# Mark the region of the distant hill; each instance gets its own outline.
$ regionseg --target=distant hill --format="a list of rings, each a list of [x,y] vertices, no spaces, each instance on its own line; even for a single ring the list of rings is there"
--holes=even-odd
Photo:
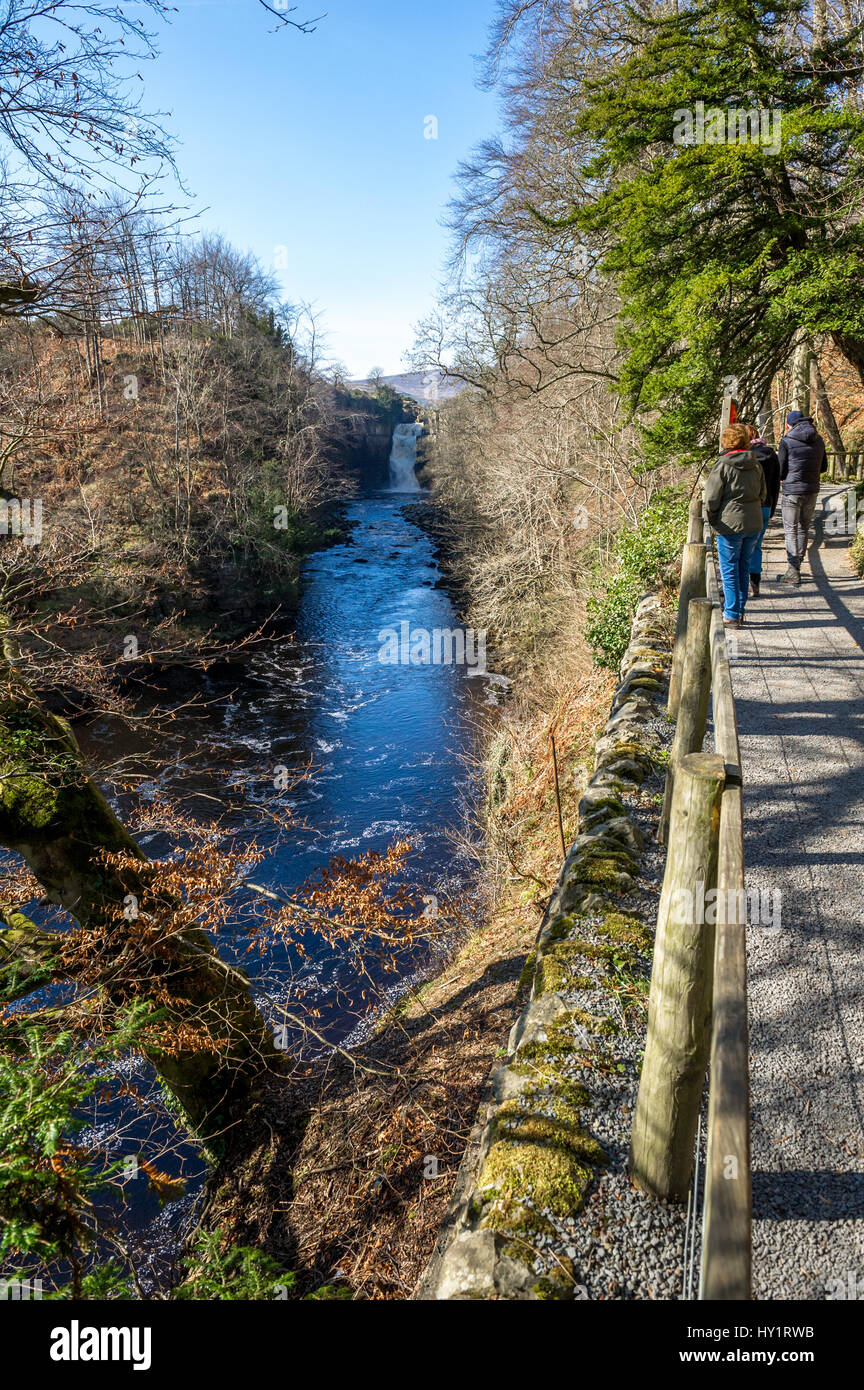
[[[466,387],[461,383],[442,380],[442,373],[436,369],[431,369],[425,372],[411,372],[383,377],[382,381],[398,393],[410,397],[422,404],[427,404],[448,399],[458,394]],[[370,390],[369,380],[356,380],[349,383],[353,388]]]

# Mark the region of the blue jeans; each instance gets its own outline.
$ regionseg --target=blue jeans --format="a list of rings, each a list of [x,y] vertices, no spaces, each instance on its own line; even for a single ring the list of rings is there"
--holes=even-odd
[[[729,536],[717,535],[717,548],[724,592],[724,619],[739,620],[743,617],[749,589],[750,559],[761,535],[760,530],[747,533]]]
[[[761,575],[762,569],[762,543],[771,515],[770,507],[762,506],[763,528],[758,534],[757,540],[750,561],[749,573],[757,576]]]

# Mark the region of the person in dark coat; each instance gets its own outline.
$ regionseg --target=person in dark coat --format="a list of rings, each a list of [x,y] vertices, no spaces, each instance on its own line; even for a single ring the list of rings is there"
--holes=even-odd
[[[749,588],[750,557],[762,530],[762,504],[768,495],[762,468],[749,448],[749,432],[744,424],[734,423],[723,429],[721,435],[721,455],[705,482],[704,499],[708,520],[715,532],[724,594],[724,625],[738,629],[743,619]]]
[[[810,419],[796,409],[787,413],[787,429],[778,450],[782,488],[782,509],[788,564],[787,570],[780,578],[780,582],[792,586],[800,585],[800,569],[807,547],[809,529],[813,519],[820,486],[820,475],[825,465],[826,454],[824,442]]]
[[[750,560],[750,582],[752,596],[757,597],[760,591],[762,568],[762,543],[768,524],[776,509],[779,497],[781,481],[778,455],[771,445],[764,440],[753,425],[746,425],[750,436],[750,450],[761,465],[766,484],[767,496],[762,505],[763,526]]]

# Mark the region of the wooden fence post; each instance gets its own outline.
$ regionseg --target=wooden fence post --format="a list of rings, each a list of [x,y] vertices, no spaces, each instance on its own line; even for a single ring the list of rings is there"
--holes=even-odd
[[[667,707],[669,718],[677,718],[681,695],[686,633],[690,601],[695,598],[704,598],[706,594],[706,581],[705,574],[706,550],[703,541],[689,542],[683,547],[680,590]]]
[[[682,676],[682,690],[667,776],[663,808],[658,833],[660,844],[667,841],[673,796],[675,769],[683,757],[693,753],[701,752],[706,730],[711,684],[711,630],[713,603],[707,598],[694,598],[688,605],[689,614],[684,645],[684,658]]]
[[[709,893],[716,889],[721,798],[725,779],[725,763],[718,754],[694,753],[682,759],[675,779],[666,867],[659,911],[651,978],[646,1048],[632,1130],[629,1169],[635,1184],[655,1196],[672,1201],[685,1201],[692,1174],[695,1136],[709,1051],[715,927]]]
[[[701,541],[703,537],[703,501],[701,487],[691,499],[689,507],[687,543],[696,543]]]

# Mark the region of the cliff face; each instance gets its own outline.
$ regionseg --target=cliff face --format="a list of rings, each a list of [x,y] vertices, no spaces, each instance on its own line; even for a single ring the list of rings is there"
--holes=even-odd
[[[375,395],[353,390],[338,391],[338,410],[344,421],[342,433],[345,465],[363,488],[382,488],[389,484],[389,462],[393,432],[398,424],[412,422],[419,413],[417,404],[387,390]]]
[[[346,441],[346,447],[349,453],[351,468],[358,474],[362,487],[383,487],[387,485],[392,435],[392,425],[387,421],[366,414],[354,417],[353,426]]]

